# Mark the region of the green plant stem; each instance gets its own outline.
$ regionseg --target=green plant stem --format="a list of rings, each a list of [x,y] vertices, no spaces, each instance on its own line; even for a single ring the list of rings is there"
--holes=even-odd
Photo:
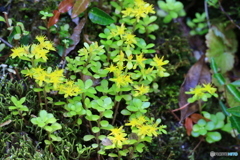
[[[84,102],[85,98],[85,94],[83,92],[82,96],[82,100],[83,108],[87,111],[88,110]],[[92,124],[90,120],[89,122],[88,120],[90,128],[92,128]]]
[[[114,116],[111,124],[114,125],[116,119],[116,115],[117,116],[120,103],[121,102],[117,102],[115,99],[114,105],[115,103],[114,107],[115,106]]]
[[[98,150],[100,150],[100,142],[98,137],[100,136],[100,132],[97,132],[96,135],[96,141],[98,145]],[[103,115],[102,111],[101,113],[100,111],[100,117],[97,122],[98,129],[99,127],[100,129],[100,122]],[[98,160],[100,160],[100,154],[99,153],[97,154]]]
[[[211,26],[211,24],[209,18],[208,8],[207,1],[209,0],[205,0],[204,3],[204,7],[206,15],[208,27],[209,29]]]
[[[46,97],[47,97],[46,91],[44,87],[43,93],[44,95],[45,108],[46,110],[47,108],[47,104],[48,102]]]
[[[118,156],[118,160],[120,160],[121,156],[121,155],[118,148],[117,147]]]
[[[201,102],[201,100],[198,100],[199,110],[201,114],[202,109]]]

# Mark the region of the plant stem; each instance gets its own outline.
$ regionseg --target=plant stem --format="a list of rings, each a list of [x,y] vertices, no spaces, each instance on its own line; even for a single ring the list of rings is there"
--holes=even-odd
[[[116,108],[115,106],[114,116],[112,121],[112,125],[115,123],[116,117],[117,116],[120,103],[121,102],[117,102],[116,100]]]
[[[183,106],[177,109],[171,111],[173,112],[177,112],[175,111],[181,110],[187,107],[190,103],[188,103]]]
[[[48,102],[46,96],[47,98],[47,96],[46,92],[45,87],[43,91],[45,104],[45,109],[47,109],[47,104]]]

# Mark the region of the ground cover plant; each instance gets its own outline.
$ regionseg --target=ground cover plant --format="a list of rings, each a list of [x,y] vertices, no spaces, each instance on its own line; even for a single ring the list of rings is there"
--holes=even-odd
[[[233,0],[237,5],[233,7],[230,3],[223,7],[225,3],[217,0],[193,1],[162,0],[156,1],[130,0],[120,1],[61,0],[57,1],[47,0],[43,2],[37,1],[22,1],[15,0],[0,2],[1,13],[0,18],[0,50],[1,56],[0,77],[0,133],[1,159],[97,159],[130,159],[200,159],[221,158],[225,159],[230,157],[211,157],[210,152],[231,152],[236,155],[239,147],[240,119],[240,101],[238,61],[238,40],[239,28],[237,20],[239,19],[238,9],[240,5]]]

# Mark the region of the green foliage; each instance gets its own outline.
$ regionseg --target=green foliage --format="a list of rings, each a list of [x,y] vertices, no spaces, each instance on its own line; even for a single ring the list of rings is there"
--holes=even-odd
[[[157,16],[164,17],[163,21],[164,23],[168,23],[172,21],[172,19],[179,18],[177,17],[185,16],[186,14],[183,8],[184,8],[183,4],[181,2],[174,0],[166,0],[166,2],[165,2],[161,0],[162,1],[158,1],[158,6],[159,6],[161,10],[159,10],[157,14],[159,15]]]
[[[14,106],[9,106],[9,109],[13,115],[18,115],[18,114],[22,116],[23,116],[27,113],[22,113],[25,112],[29,111],[28,107],[25,105],[22,104],[26,101],[26,97],[24,97],[19,100],[15,99],[17,98],[13,96],[11,98],[12,103],[13,101]]]
[[[190,32],[191,35],[203,35],[207,33],[208,31],[206,20],[206,13],[201,13],[203,14],[197,13],[195,14],[196,18],[192,19],[194,20],[189,19],[187,20],[187,24],[192,30]]]
[[[136,157],[146,149],[145,142],[151,142],[153,137],[163,133],[167,133],[164,128],[167,126],[158,126],[162,120],[159,119],[149,118],[145,116],[150,105],[148,93],[152,92],[151,85],[157,78],[166,77],[170,75],[163,66],[170,62],[163,57],[159,58],[156,54],[154,58],[146,58],[145,54],[154,53],[154,43],[147,44],[145,40],[134,34],[138,30],[141,34],[145,33],[153,38],[149,33],[153,32],[159,26],[153,25],[152,29],[149,25],[156,20],[155,16],[148,16],[148,13],[155,13],[151,5],[143,1],[134,3],[130,2],[128,4],[134,5],[138,12],[143,12],[144,16],[136,14],[128,5],[122,12],[125,20],[130,19],[138,21],[140,24],[132,23],[124,23],[119,20],[120,25],[106,23],[107,26],[103,33],[99,34],[101,45],[96,42],[88,43],[84,43],[84,47],[78,50],[78,55],[73,58],[66,57],[66,68],[67,74],[65,74],[63,69],[55,69],[52,67],[44,66],[48,59],[48,54],[50,50],[54,51],[53,43],[44,36],[36,36],[38,43],[14,48],[11,57],[20,59],[29,62],[29,66],[20,72],[27,77],[32,78],[36,86],[33,90],[38,93],[40,101],[43,101],[39,106],[46,109],[39,111],[39,117],[35,117],[31,119],[32,123],[40,128],[40,134],[51,153],[55,144],[65,143],[56,131],[70,125],[78,128],[83,126],[87,129],[81,134],[83,143],[90,144],[92,150],[82,148],[83,152],[94,151],[101,154],[119,158],[129,156],[133,158]],[[115,133],[123,127],[116,129],[114,126],[118,117],[124,117],[130,121],[131,131],[126,128],[126,132]],[[60,125],[55,117],[56,113],[49,113],[51,110],[49,104],[55,105],[64,109],[60,113],[60,119],[67,117],[68,124]],[[47,94],[55,91],[62,100],[55,102],[53,98]],[[113,144],[105,146],[100,142],[107,138]],[[62,35],[67,34],[68,26],[63,26],[63,31]],[[47,139],[41,135],[43,129],[47,132]],[[131,121],[136,121],[141,119],[143,123],[132,124]],[[131,150],[127,150],[122,146],[131,146]],[[130,138],[135,135],[139,138],[136,139]],[[131,10],[131,14],[126,12],[127,9]]]
[[[44,20],[48,18],[48,17],[52,17],[54,15],[51,13],[49,13],[45,11],[41,11],[38,13],[40,13],[42,17],[40,18]]]
[[[54,116],[53,114],[49,113],[45,110],[41,110],[39,113],[39,117],[32,118],[31,121],[34,125],[36,125],[41,128],[47,131],[48,133],[48,140],[43,141],[45,142],[47,146],[51,145],[53,141],[60,141],[62,140],[61,137],[57,136],[54,134],[53,133],[58,130],[62,129],[62,126],[58,123],[56,122],[57,120]]]
[[[192,94],[194,95],[190,98],[188,98],[188,103],[192,103],[199,100],[207,101],[207,99],[213,96],[216,97],[218,97],[218,94],[214,93],[216,92],[216,88],[212,87],[211,88],[211,84],[203,84],[203,86],[197,85],[194,89],[192,88],[191,87],[190,91],[184,93],[188,94]]]
[[[102,25],[109,25],[113,23],[114,21],[108,14],[98,8],[95,7],[91,9],[88,14],[90,20],[94,23]]]
[[[234,32],[232,29],[226,29],[226,28],[228,25],[228,23],[221,23],[211,28],[206,36],[207,41],[206,42],[207,45],[209,49],[208,48],[207,53],[206,55],[209,59],[214,58],[214,59],[218,65],[219,68],[221,73],[225,73],[233,68],[234,60],[234,55],[237,50],[237,46],[238,46],[235,33]]]
[[[194,137],[205,136],[207,142],[209,143],[213,143],[221,140],[222,138],[221,134],[217,131],[214,131],[220,129],[229,133],[234,129],[231,128],[231,124],[228,120],[228,124],[224,122],[225,118],[225,115],[221,112],[216,113],[215,115],[213,114],[211,114],[205,111],[202,112],[203,116],[207,119],[200,119],[193,127],[191,134]]]

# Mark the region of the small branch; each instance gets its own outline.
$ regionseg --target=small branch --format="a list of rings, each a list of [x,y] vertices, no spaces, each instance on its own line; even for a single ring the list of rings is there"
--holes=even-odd
[[[114,116],[112,121],[112,125],[115,123],[116,117],[117,116],[120,103],[121,102],[115,102],[117,103],[115,107],[116,107],[115,110]]]
[[[211,26],[211,24],[209,18],[208,8],[207,1],[209,0],[205,0],[204,3],[204,7],[206,15],[208,27],[209,29]]]
[[[183,106],[177,109],[171,111],[173,112],[177,112],[175,111],[181,110],[187,107],[190,103],[188,103]]]
[[[7,12],[3,12],[5,21],[8,28],[11,27],[8,20],[8,13]]]
[[[240,26],[236,24],[232,18],[226,13],[220,2],[221,1],[218,1],[221,11],[225,14],[232,23],[239,29],[240,29]]]
[[[13,46],[2,38],[0,36],[0,41],[1,41],[7,45],[8,47],[13,48]]]

